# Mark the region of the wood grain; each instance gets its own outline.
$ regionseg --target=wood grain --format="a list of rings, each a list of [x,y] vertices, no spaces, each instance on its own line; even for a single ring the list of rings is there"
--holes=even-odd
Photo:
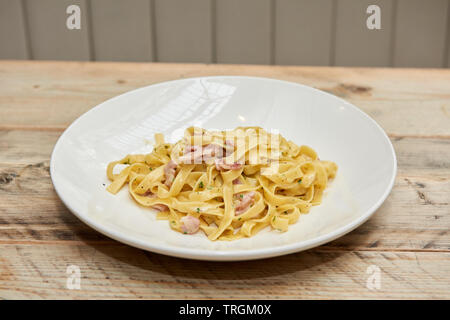
[[[277,66],[172,64],[100,63],[78,62],[25,62],[5,61],[0,64],[0,128],[21,128],[32,129],[38,126],[52,129],[63,130],[77,117],[96,105],[114,96],[136,88],[164,81],[198,76],[235,74],[275,78],[305,84],[324,90],[348,100],[376,119],[379,124],[390,134],[396,135],[431,136],[450,136],[450,70],[446,69],[439,70],[362,68],[299,67]]]
[[[0,298],[10,299],[25,298],[39,299],[56,298],[81,299],[107,298],[248,299],[279,298],[287,299],[310,298],[389,298],[450,299],[450,93],[450,70],[441,70],[293,67],[181,64],[92,63],[34,62],[2,61],[0,65]],[[162,81],[186,77],[219,74],[236,74],[266,76],[307,84],[330,92],[354,103],[369,114],[387,130],[397,154],[399,170],[392,193],[372,218],[354,231],[332,242],[305,252],[259,261],[231,263],[218,263],[183,260],[146,252],[119,243],[93,230],[70,213],[56,195],[49,176],[49,160],[54,144],[65,128],[78,116],[104,100],[134,88]],[[80,266],[82,276],[81,290],[66,290],[66,268],[70,265]],[[367,269],[372,264],[381,269],[381,289],[372,291],[366,288]]]
[[[157,298],[174,299],[320,299],[379,298],[396,298],[400,299],[449,297],[450,273],[449,252],[408,252],[324,251],[317,249],[281,257],[256,261],[222,263],[197,261],[173,258],[150,253],[119,244],[105,245],[46,245],[23,244],[19,245],[0,245],[2,256],[0,263],[0,298],[65,298],[86,299],[124,298],[153,299]],[[69,265],[77,265],[81,272],[81,290],[66,290],[67,277],[66,269]],[[366,288],[367,275],[366,270],[371,264],[380,267],[381,290],[372,291]]]

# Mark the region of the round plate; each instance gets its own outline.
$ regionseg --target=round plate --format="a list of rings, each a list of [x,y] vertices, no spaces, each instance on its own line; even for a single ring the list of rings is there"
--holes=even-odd
[[[187,79],[166,82],[138,89],[113,98],[95,107],[80,117],[61,135],[52,153],[50,168],[53,184],[59,196],[72,213],[94,229],[114,239],[139,248],[167,255],[202,260],[246,260],[277,256],[312,248],[342,236],[363,223],[377,210],[391,191],[396,173],[396,156],[389,138],[376,122],[356,107],[341,99],[311,87],[274,79],[231,76],[219,76]],[[150,209],[138,206],[130,196],[126,187],[115,196],[104,190],[109,183],[106,176],[106,167],[109,162],[119,159],[130,153],[149,153],[152,149],[154,133],[163,132],[167,141],[174,142],[182,137],[185,127],[197,126],[209,129],[233,129],[239,126],[260,126],[267,130],[278,130],[283,136],[299,145],[306,144],[316,150],[321,159],[335,161],[339,167],[337,175],[326,190],[322,204],[314,207],[284,233],[267,228],[253,237],[232,241],[211,241],[201,232],[194,235],[184,235],[170,229],[168,221],[156,219],[156,214]]]

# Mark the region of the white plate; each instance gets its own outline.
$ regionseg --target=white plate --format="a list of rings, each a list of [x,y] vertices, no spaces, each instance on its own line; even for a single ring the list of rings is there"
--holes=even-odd
[[[310,87],[274,79],[228,76],[219,76],[177,80],[137,89],[104,102],[78,118],[61,136],[53,151],[50,167],[54,187],[65,205],[80,219],[96,230],[114,239],[142,249],[173,256],[205,260],[246,260],[277,256],[312,248],[342,236],[363,223],[378,209],[392,189],[396,173],[396,156],[389,138],[377,123],[356,107],[339,98]],[[171,143],[182,137],[185,128],[193,125],[211,129],[232,129],[238,126],[260,126],[268,130],[277,128],[283,136],[299,145],[305,144],[314,148],[322,159],[332,160],[339,165],[338,175],[327,190],[322,204],[313,208],[285,233],[265,229],[254,237],[233,241],[210,241],[201,233],[185,235],[171,230],[167,221],[156,220],[154,211],[138,206],[131,198],[126,187],[114,196],[106,191],[104,184],[108,184],[105,171],[108,162],[118,159],[129,153],[146,153],[151,151],[154,132],[162,132]]]

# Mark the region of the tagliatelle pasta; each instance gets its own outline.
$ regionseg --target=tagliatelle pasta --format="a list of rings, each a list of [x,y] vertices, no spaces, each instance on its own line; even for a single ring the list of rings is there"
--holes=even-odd
[[[311,207],[321,203],[323,193],[330,179],[334,178],[338,168],[334,162],[320,160],[314,150],[307,146],[299,146],[285,139],[278,133],[269,133],[260,127],[241,127],[231,131],[208,131],[200,128],[192,127],[186,130],[184,138],[173,144],[165,142],[162,134],[155,134],[155,146],[152,152],[148,154],[128,155],[122,159],[108,164],[107,175],[112,182],[106,189],[114,195],[127,183],[131,195],[138,204],[158,211],[157,218],[168,220],[172,229],[188,235],[202,230],[210,240],[232,240],[253,236],[264,228],[269,227],[282,232],[287,231],[289,225],[297,222],[301,214],[308,213]],[[128,165],[119,173],[114,173],[114,169],[117,164]]]

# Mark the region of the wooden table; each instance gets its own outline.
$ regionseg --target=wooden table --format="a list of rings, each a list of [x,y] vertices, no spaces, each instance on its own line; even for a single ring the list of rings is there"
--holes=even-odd
[[[375,298],[450,298],[450,69],[391,69],[183,64],[1,61],[0,66],[0,298],[14,299],[19,298],[107,298],[220,299]],[[355,104],[375,119],[389,133],[398,157],[398,174],[393,191],[381,208],[368,222],[346,236],[320,247],[303,252],[260,261],[224,263],[193,261],[149,253],[114,241],[88,227],[69,212],[56,195],[49,176],[49,158],[54,145],[61,133],[75,118],[104,100],[135,88],[163,81],[188,77],[225,74],[263,76],[303,83],[333,93]],[[68,265],[78,265],[81,272],[81,290],[68,290],[66,286]],[[380,288],[367,289],[368,269],[372,264],[380,269]]]

